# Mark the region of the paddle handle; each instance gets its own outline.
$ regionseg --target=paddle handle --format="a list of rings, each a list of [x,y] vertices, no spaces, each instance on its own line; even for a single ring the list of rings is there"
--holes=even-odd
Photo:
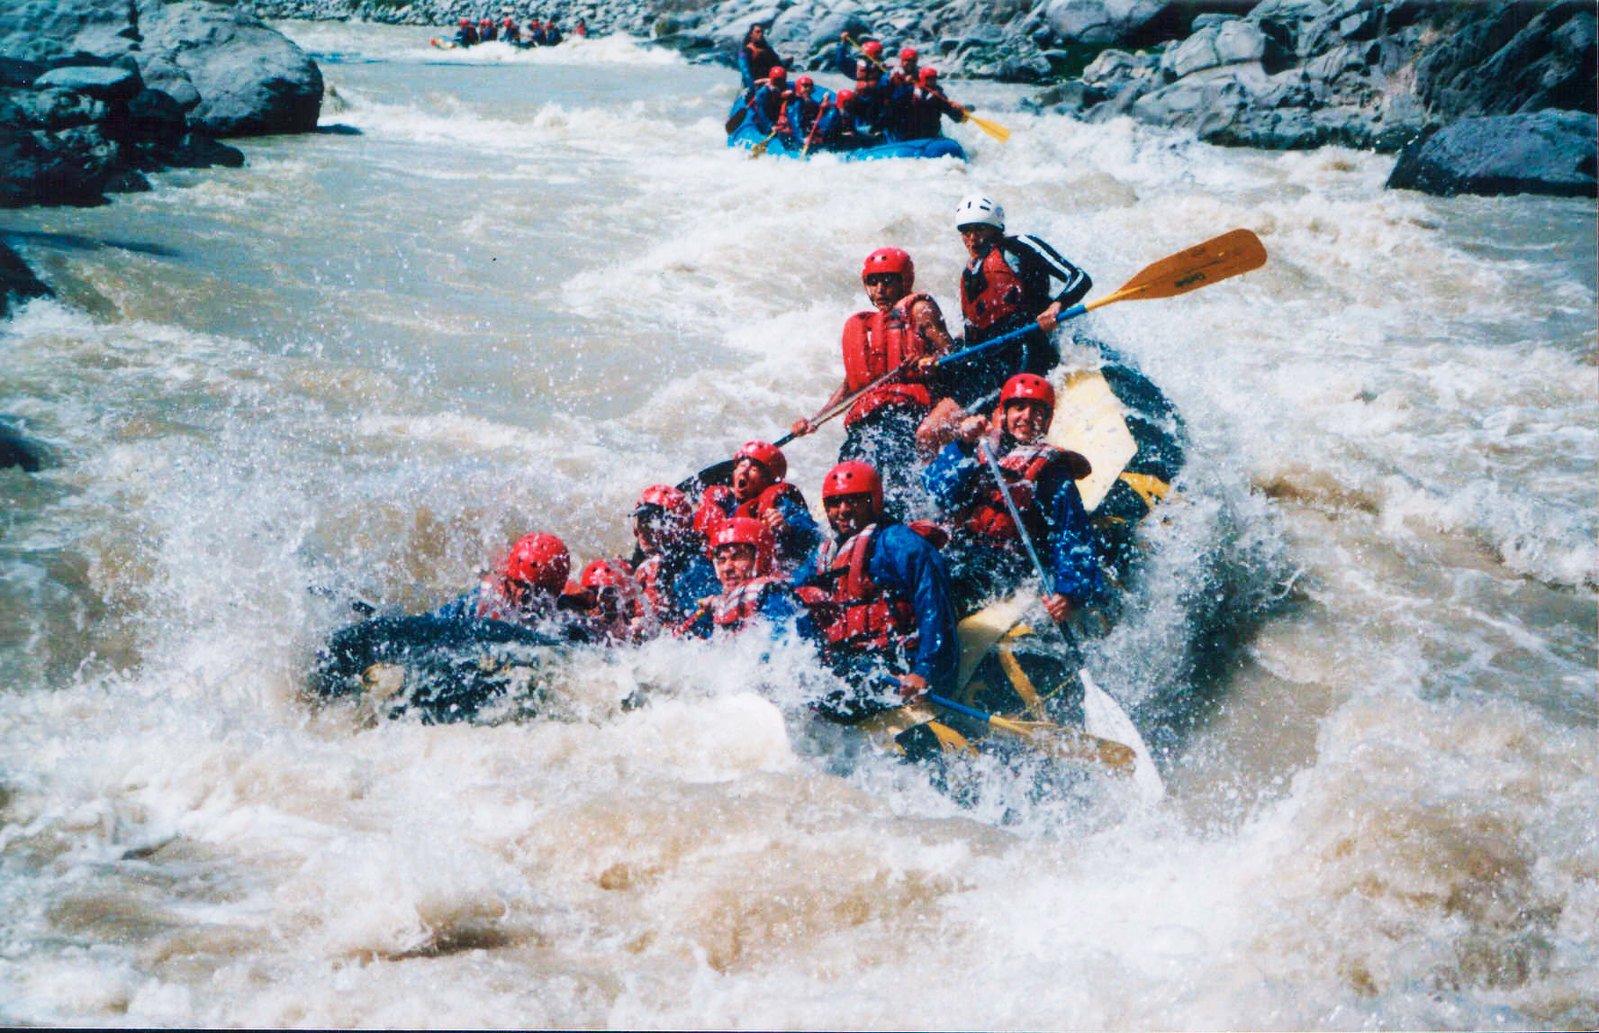
[[[948,710],[982,721],[986,723],[992,721],[992,715],[972,707],[957,702],[937,694],[928,693],[924,698],[935,705]]]

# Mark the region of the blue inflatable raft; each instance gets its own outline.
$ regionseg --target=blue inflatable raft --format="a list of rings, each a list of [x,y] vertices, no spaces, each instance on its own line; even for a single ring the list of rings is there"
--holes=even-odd
[[[822,151],[814,147],[808,156],[820,153],[835,154],[842,160],[853,161],[899,158],[928,158],[951,157],[964,161],[968,158],[959,142],[946,137],[938,137],[887,142],[878,145],[842,151]],[[728,137],[727,146],[749,150],[768,138],[747,121]],[[779,137],[773,136],[766,145],[766,155],[801,159],[803,146],[789,146]]]

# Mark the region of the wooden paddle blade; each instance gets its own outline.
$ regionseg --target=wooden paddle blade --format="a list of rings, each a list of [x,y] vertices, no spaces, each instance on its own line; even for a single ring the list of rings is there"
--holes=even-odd
[[[1142,300],[1180,295],[1259,268],[1267,261],[1267,253],[1258,236],[1250,230],[1239,228],[1149,265],[1111,295],[1085,304],[1085,309],[1089,310],[1121,300]]]
[[[1011,135],[1011,131],[1006,127],[996,122],[967,113],[966,119],[974,124],[981,130],[1001,142],[1007,142]]]
[[[1132,776],[1138,761],[1136,751],[1127,745],[1068,727],[1047,722],[1027,721],[996,716],[990,717],[990,725],[996,729],[1027,739],[1030,744],[1050,756],[1073,762],[1099,764],[1121,775]]]

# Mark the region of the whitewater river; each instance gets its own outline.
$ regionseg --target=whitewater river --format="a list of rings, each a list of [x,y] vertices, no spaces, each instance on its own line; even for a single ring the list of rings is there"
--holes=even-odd
[[[1599,1023],[1599,782],[1596,778],[1596,206],[1583,200],[1430,198],[1381,189],[1392,158],[1336,149],[1292,155],[1223,150],[1124,122],[1095,127],[1021,112],[1015,88],[953,84],[1015,133],[1008,145],[958,128],[972,162],[756,162],[721,146],[734,75],[615,39],[524,55],[430,51],[425,30],[289,24],[332,85],[320,135],[243,141],[247,168],[154,175],[156,189],[97,208],[11,211],[0,232],[59,292],[0,325],[0,411],[21,418],[62,460],[44,475],[0,475],[0,1024],[1330,1029],[1591,1027]],[[838,327],[861,305],[860,258],[887,243],[914,254],[920,285],[953,311],[961,252],[948,213],[981,190],[1112,289],[1150,261],[1240,225],[1257,231],[1272,256],[1262,271],[1179,298],[1108,306],[1083,324],[1141,364],[1186,417],[1193,450],[1123,625],[1094,651],[1095,671],[1155,742],[1171,793],[1151,808],[1106,789],[1044,798],[996,770],[964,808],[798,704],[806,656],[675,643],[574,663],[552,688],[551,718],[492,727],[366,726],[345,706],[315,710],[299,694],[313,653],[358,596],[417,611],[472,585],[477,567],[529,528],[561,532],[581,561],[630,546],[623,515],[643,484],[678,478],[818,407],[839,378]],[[790,447],[792,476],[812,497],[840,439],[835,427]]]

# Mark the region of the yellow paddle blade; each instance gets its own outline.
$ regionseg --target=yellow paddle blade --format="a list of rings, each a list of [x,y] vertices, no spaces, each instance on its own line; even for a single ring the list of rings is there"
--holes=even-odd
[[[1114,293],[1083,304],[1085,311],[1123,300],[1142,300],[1180,295],[1259,268],[1266,262],[1267,254],[1257,235],[1241,227],[1147,266]]]
[[[1008,141],[1012,132],[1006,127],[996,122],[967,113],[966,120],[975,124],[978,128],[992,137],[1002,142]]]
[[[1068,727],[1047,722],[1017,720],[994,715],[989,718],[990,727],[1026,739],[1029,743],[1049,755],[1063,760],[1100,764],[1119,774],[1131,775],[1137,764],[1137,756],[1133,749],[1125,745]]]
[[[771,134],[751,147],[749,155],[749,158],[753,160],[762,157],[766,153],[775,134]]]

